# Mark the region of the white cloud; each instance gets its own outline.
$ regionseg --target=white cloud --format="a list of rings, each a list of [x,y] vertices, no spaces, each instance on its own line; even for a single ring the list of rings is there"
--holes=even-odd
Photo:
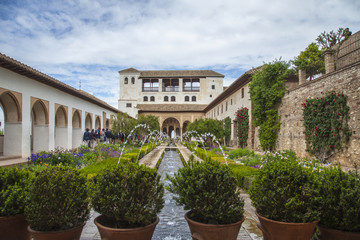
[[[302,1],[288,0],[269,1],[265,0],[242,1],[234,0],[213,1],[203,0],[188,0],[168,1],[164,0],[136,1],[92,1],[88,0],[66,1],[45,1],[38,0],[21,7],[16,1],[13,5],[1,6],[0,15],[0,25],[2,32],[0,36],[1,52],[38,69],[50,75],[57,74],[59,80],[81,79],[84,87],[96,95],[97,89],[108,89],[112,97],[100,97],[116,107],[118,95],[118,70],[128,67],[134,67],[140,69],[217,69],[223,74],[230,73],[225,82],[235,79],[247,70],[280,57],[286,60],[292,59],[319,35],[323,31],[335,30],[340,27],[348,27],[353,31],[358,31],[360,6],[360,1],[340,0],[306,0]]]

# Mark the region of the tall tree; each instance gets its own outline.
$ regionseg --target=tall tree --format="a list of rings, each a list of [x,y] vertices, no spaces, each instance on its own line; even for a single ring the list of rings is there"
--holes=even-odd
[[[200,135],[204,135],[209,133],[213,134],[219,141],[224,135],[223,121],[212,119],[198,119],[188,125],[187,127],[187,131],[194,131],[198,133]],[[211,144],[212,139],[208,138],[204,138],[204,141],[208,141],[207,142],[210,146]]]
[[[131,118],[128,114],[124,113],[118,113],[112,122],[112,130],[117,133],[118,132],[125,133],[127,136],[136,124],[136,119]]]
[[[318,44],[322,46],[324,50],[328,50],[331,49],[335,51],[335,64],[336,66],[341,45],[346,40],[352,35],[352,32],[348,29],[350,28],[339,28],[336,32],[332,31],[328,33],[324,32],[319,35],[316,40],[317,40]]]
[[[232,118],[229,117],[225,118],[224,123],[224,129],[225,145],[228,146],[229,146],[231,137],[231,119]]]
[[[321,51],[316,43],[312,43],[308,45],[308,46],[305,50],[301,52],[299,56],[295,58],[292,62],[298,69],[306,71],[306,75],[312,80],[314,76],[321,73],[325,73],[325,68],[324,59],[322,55],[322,51]]]

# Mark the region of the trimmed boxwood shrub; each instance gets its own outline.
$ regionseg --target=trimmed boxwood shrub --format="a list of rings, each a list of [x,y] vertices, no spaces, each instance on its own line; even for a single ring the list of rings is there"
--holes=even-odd
[[[81,225],[88,219],[90,210],[89,207],[89,199],[88,188],[86,178],[80,175],[80,171],[76,169],[67,166],[57,165],[44,168],[37,172],[31,183],[29,194],[29,201],[25,208],[25,215],[32,229],[39,231],[56,231],[70,229]]]
[[[103,215],[99,220],[100,224],[113,228],[128,228],[145,226],[154,222],[158,213],[160,212],[164,205],[164,189],[163,185],[160,181],[160,177],[155,170],[139,164],[128,162],[107,168],[100,174],[94,178],[94,183],[92,187],[92,205],[96,211]]]
[[[0,216],[11,216],[24,213],[24,209],[28,192],[28,186],[30,174],[27,170],[15,168],[6,168],[0,167]]]
[[[237,187],[237,182],[229,167],[218,162],[208,160],[203,162],[189,161],[187,165],[179,170],[173,177],[168,176],[168,178],[171,182],[170,186],[168,187],[169,191],[175,194],[174,198],[178,205],[183,205],[185,210],[191,210],[189,217],[193,220],[207,224],[225,224],[234,223],[241,220],[243,218],[244,210],[244,202]]]
[[[321,185],[319,185],[319,190],[322,197],[321,200],[321,206],[320,225],[327,228],[350,232],[360,232],[360,181],[358,173],[356,171],[348,173],[343,172],[339,166],[337,167],[329,167],[321,171]]]
[[[262,168],[259,169],[259,174],[255,177],[249,192],[252,202],[258,213],[263,217],[277,221],[301,223],[306,222],[311,222],[319,219],[320,215],[319,202],[320,196],[318,190],[319,181],[316,174],[313,174],[312,169],[303,167],[296,159],[296,155],[292,152],[277,152],[275,153],[267,153],[265,156],[265,161]]]

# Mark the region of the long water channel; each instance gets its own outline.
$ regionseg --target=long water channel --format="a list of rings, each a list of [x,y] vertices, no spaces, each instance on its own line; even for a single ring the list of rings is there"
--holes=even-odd
[[[166,189],[164,197],[165,203],[164,207],[159,215],[160,221],[156,228],[152,240],[190,240],[191,236],[189,228],[185,219],[184,218],[185,211],[182,206],[177,206],[173,197],[174,194],[171,193]],[[166,180],[166,175],[173,176],[183,165],[179,153],[174,149],[166,149],[161,163],[158,169],[158,173],[161,175],[161,179],[165,186],[169,185],[170,181]]]

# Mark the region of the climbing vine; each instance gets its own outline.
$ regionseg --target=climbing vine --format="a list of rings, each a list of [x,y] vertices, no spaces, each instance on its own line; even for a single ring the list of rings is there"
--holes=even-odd
[[[253,106],[252,114],[254,125],[259,128],[259,138],[261,146],[264,150],[274,150],[280,126],[279,118],[277,108],[281,101],[285,93],[285,88],[284,83],[294,72],[289,69],[289,63],[281,60],[275,60],[274,62],[264,65],[261,70],[254,73],[250,86],[250,96]]]
[[[305,103],[302,104],[303,108],[303,117],[305,130],[306,150],[311,154],[316,156],[320,160],[324,162],[338,150],[342,148],[343,144],[348,141],[351,135],[351,131],[348,126],[349,112],[349,108],[347,105],[347,97],[345,94],[332,91],[325,94],[321,93],[322,97],[314,99],[307,99]]]
[[[249,126],[249,118],[248,109],[249,108],[243,107],[236,112],[235,117],[235,123],[237,127],[237,134],[239,146],[244,149],[247,145],[248,134]]]

